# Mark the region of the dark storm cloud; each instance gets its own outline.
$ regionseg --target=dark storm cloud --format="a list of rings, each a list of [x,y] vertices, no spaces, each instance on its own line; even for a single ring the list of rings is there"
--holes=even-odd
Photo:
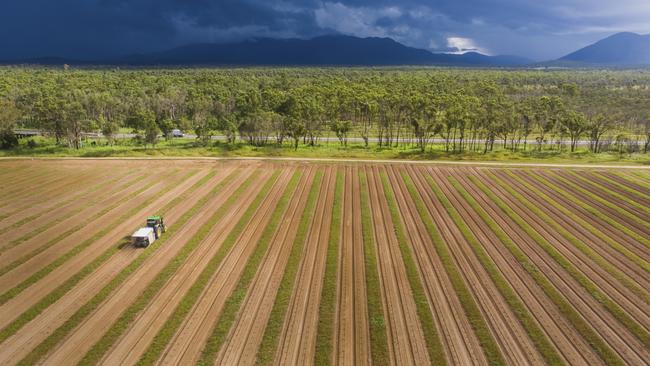
[[[541,59],[557,57],[609,34],[625,30],[650,34],[650,3],[646,0],[557,0],[534,1],[514,0],[435,0],[376,0],[311,1],[281,0],[12,0],[0,6],[0,58],[55,56],[83,58],[105,57],[158,50],[193,42],[219,42],[254,37],[293,37],[306,38],[328,33],[390,37],[409,45],[444,52],[475,50],[493,54],[516,54]]]

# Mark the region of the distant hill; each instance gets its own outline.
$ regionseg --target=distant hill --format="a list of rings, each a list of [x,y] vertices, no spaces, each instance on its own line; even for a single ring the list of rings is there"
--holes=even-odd
[[[641,35],[634,33],[625,32],[615,34],[563,57],[556,61],[556,64],[566,66],[596,65],[613,66],[635,66],[650,65],[650,35]]]
[[[44,58],[15,61],[7,63],[58,64],[63,63],[86,65],[90,64],[148,66],[158,65],[177,66],[283,66],[387,66],[410,65],[471,66],[481,67],[498,66],[519,66],[530,64],[530,60],[514,56],[488,56],[473,52],[462,54],[436,54],[426,50],[409,47],[388,38],[369,37],[365,38],[337,35],[329,35],[306,40],[300,39],[280,39],[262,38],[230,43],[211,43],[193,44],[155,53],[139,54],[112,60],[77,61],[57,58]]]
[[[210,44],[195,44],[176,48],[163,52],[130,56],[120,61],[128,64],[141,65],[295,65],[369,66],[396,65],[446,65],[469,66],[516,66],[531,63],[527,59],[511,56],[499,56],[493,57],[471,52],[460,55],[454,54],[436,54],[426,50],[409,47],[388,38],[379,38],[375,37],[363,38],[348,36],[333,35],[317,37],[309,40],[260,38],[234,43]]]

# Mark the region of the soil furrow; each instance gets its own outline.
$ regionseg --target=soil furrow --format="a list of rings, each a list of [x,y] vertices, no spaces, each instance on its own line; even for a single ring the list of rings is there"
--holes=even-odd
[[[645,214],[635,213],[602,197],[596,194],[588,187],[585,188],[585,184],[567,179],[557,174],[551,174],[541,170],[538,174],[569,192],[575,195],[583,201],[588,203],[593,206],[597,207],[615,217],[619,220],[625,222],[642,235],[650,235],[650,221],[642,218],[648,216]]]
[[[85,229],[85,231],[97,230],[99,222],[103,221],[104,216],[127,208],[130,200],[143,199],[152,195],[163,185],[159,182],[169,178],[169,175],[156,175],[138,182],[115,193],[115,195],[107,198],[102,202],[93,204],[81,211],[65,217],[52,225],[44,226],[44,230],[35,230],[33,235],[28,234],[9,243],[0,253],[0,265],[3,273],[6,273],[6,267],[19,260],[25,261],[41,252],[44,247],[51,248],[62,242],[82,241],[84,238],[80,232]],[[88,233],[88,237],[93,235]],[[73,238],[69,238],[76,234]]]
[[[561,245],[556,247],[562,254],[602,289],[606,293],[640,322],[645,325],[650,324],[650,307],[644,299],[640,298],[627,287],[619,285],[620,280],[613,277],[611,273],[602,268],[602,264],[596,262],[573,244],[567,243],[566,235],[554,232],[555,237]],[[541,208],[545,208],[545,214],[564,229],[583,243],[589,244],[589,248],[597,243],[601,243],[598,238],[582,235],[585,228],[574,225],[572,221],[561,218],[554,208],[538,197],[531,195],[525,187],[521,187],[517,181],[511,180],[509,184],[530,201]],[[595,255],[597,259],[604,261],[611,266],[600,254],[607,254],[599,250]],[[640,276],[628,277],[629,280],[635,279],[640,282]],[[639,291],[648,293],[642,284]],[[626,267],[612,268],[613,272]]]
[[[338,306],[336,320],[336,336],[334,341],[333,354],[332,358],[342,365],[366,364],[370,363],[370,351],[367,314],[367,301],[365,287],[365,277],[362,233],[359,203],[354,194],[354,182],[358,180],[355,168],[347,167],[345,171],[345,181],[343,193],[343,207],[340,255],[339,263]]]
[[[622,186],[616,182],[601,176],[599,177],[593,174],[585,174],[585,172],[572,172],[568,171],[561,174],[566,178],[585,183],[590,187],[596,188],[598,190],[606,193],[612,197],[641,212],[645,212],[646,214],[650,214],[650,199],[649,199],[635,191],[631,192],[627,191],[624,186]]]
[[[504,356],[509,363],[524,364],[530,362],[526,356],[536,353],[534,347],[528,338],[525,331],[499,293],[495,285],[470,248],[470,245],[451,216],[451,207],[445,204],[441,199],[446,196],[442,178],[443,173],[434,169],[417,172],[419,179],[424,179],[432,188],[442,206],[446,206],[444,211],[440,212],[443,219],[439,224],[446,226],[452,235],[447,237],[448,244],[478,302],[483,313],[496,337]],[[435,188],[430,185],[435,184]]]
[[[291,176],[291,169],[285,169],[268,192],[262,192],[266,196],[257,210],[219,265],[219,266],[190,312],[167,346],[159,362],[163,364],[193,364],[197,362],[219,315],[229,295],[235,287],[248,259],[253,251],[264,230],[264,226],[270,219],[271,214]]]
[[[268,320],[278,288],[298,230],[299,223],[305,207],[310,186],[314,176],[314,167],[303,177],[289,205],[281,224],[271,242],[269,249],[257,272],[255,280],[251,283],[247,298],[243,302],[239,312],[239,317],[235,322],[232,329],[217,358],[215,363],[225,365],[253,365],[255,361],[255,354],[264,333],[264,326]]]
[[[460,302],[446,273],[443,266],[434,250],[430,237],[426,233],[426,228],[421,220],[414,203],[408,193],[403,181],[398,177],[402,169],[391,167],[388,172],[406,228],[406,232],[410,240],[426,290],[427,299],[442,338],[445,350],[446,357],[450,364],[485,364],[486,360],[482,356],[482,351],[467,319],[462,312]]]
[[[39,315],[23,327],[3,344],[12,349],[10,354],[0,353],[0,360],[6,357],[16,362],[50,334],[98,291],[114,278],[126,264],[127,260],[138,255],[141,251],[130,246],[123,248],[107,262],[81,281],[72,289],[47,308],[47,310]],[[190,208],[184,202],[166,215],[167,225],[173,225],[179,214]],[[169,191],[173,194],[180,194],[191,186],[191,180],[178,186],[176,190]],[[61,282],[49,275],[35,285],[42,285],[52,281]],[[14,305],[18,307],[21,303],[10,302],[5,305]],[[123,235],[113,238],[112,245]],[[187,204],[191,204],[195,200],[188,200]],[[142,214],[138,218],[146,216],[146,212]],[[67,271],[62,275],[72,275]],[[20,296],[13,300],[23,300]],[[158,204],[162,207],[164,200]],[[73,268],[81,268],[83,264],[79,266]],[[36,293],[45,293],[41,291]],[[22,294],[30,294],[25,292]]]
[[[576,202],[559,193],[549,184],[541,184],[528,174],[521,174],[515,173],[514,180],[521,179],[527,184],[526,188],[532,187],[548,197],[541,197],[558,211],[562,211],[572,223],[593,234],[592,230],[596,230],[605,236],[594,240],[588,241],[597,244],[609,261],[617,264],[617,267],[625,271],[631,277],[640,279],[642,286],[650,286],[650,262],[650,250],[635,240],[611,225],[591,214]],[[570,209],[570,215],[577,215],[578,219],[571,217],[565,212]],[[614,240],[614,244],[608,242]],[[617,248],[617,244],[621,246]]]
[[[65,253],[102,230],[106,224],[114,221],[125,212],[136,208],[143,203],[155,197],[159,191],[166,187],[171,187],[172,180],[168,185],[160,182],[147,187],[145,182],[128,190],[125,194],[141,191],[137,196],[108,208],[107,212],[97,212],[97,217],[91,217],[85,226],[77,224],[73,221],[67,220],[50,228],[42,233],[1,254],[3,265],[12,265],[12,269],[0,276],[0,293],[4,293],[27,279],[32,275],[48,265]],[[71,225],[82,227],[75,230],[71,229]],[[98,211],[102,206],[95,206],[93,210]],[[50,244],[48,238],[54,238],[54,242]],[[19,264],[15,267],[11,264],[15,262]],[[130,233],[123,233],[122,237]]]
[[[177,232],[173,236],[169,237],[167,242],[154,253],[115,291],[113,296],[103,303],[70,334],[45,361],[56,363],[78,363],[84,355],[105,333],[120,316],[127,306],[133,303],[139,295],[145,291],[150,284],[161,272],[183,249],[194,235],[202,228],[211,217],[210,213],[221,207],[231,194],[247,179],[252,171],[248,171],[229,182],[224,189],[209,197],[209,201]],[[106,271],[120,271],[136,253],[125,253],[124,258],[116,257],[104,267]],[[146,318],[141,324],[149,325],[149,322],[164,321],[165,312],[150,312],[144,311],[139,313],[137,321]],[[194,249],[189,260],[203,258],[200,254],[202,249],[210,248],[210,241],[203,241],[202,246]],[[164,295],[175,290],[174,286],[164,288],[169,292],[163,294],[159,293],[153,301],[152,306],[165,305]],[[209,194],[214,189],[214,184],[206,184],[203,190],[194,196],[200,198]],[[177,282],[179,278],[173,277],[168,283]],[[181,277],[192,273],[181,273]],[[153,314],[155,319],[147,318]],[[219,234],[212,234],[212,239]],[[162,297],[162,302],[156,301]],[[134,334],[141,335],[136,330]],[[255,187],[249,192],[254,192]],[[214,231],[219,227],[215,226]]]
[[[650,190],[644,189],[644,187],[634,187],[634,185],[619,176],[606,172],[600,172],[598,173],[592,172],[589,179],[602,185],[609,189],[617,192],[621,195],[628,199],[647,206],[650,206],[650,192],[645,192]]]
[[[403,175],[413,186],[415,192],[410,192],[414,199],[418,193],[422,199],[422,203],[426,206],[426,214],[425,218],[430,220],[427,231],[435,245],[436,252],[443,262],[446,272],[450,277],[455,290],[461,299],[461,304],[479,341],[488,363],[497,364],[502,364],[506,362],[502,351],[489,325],[484,318],[481,306],[470,288],[463,275],[464,270],[457,262],[450,250],[450,242],[455,240],[450,227],[446,223],[438,199],[419,171],[411,167],[406,167],[408,174]]]
[[[65,216],[69,212],[76,207],[86,205],[88,200],[95,197],[96,192],[105,193],[102,188],[107,187],[116,188],[128,183],[138,177],[142,177],[145,175],[138,172],[122,172],[108,171],[90,184],[84,184],[82,189],[76,182],[76,192],[73,194],[60,193],[58,197],[54,199],[44,199],[37,203],[18,208],[7,218],[0,221],[0,235],[10,230],[15,237],[18,237],[20,233],[16,233],[16,228],[21,227],[39,218],[38,224],[42,225],[46,224],[59,217]],[[43,218],[46,213],[49,214]],[[35,225],[29,225],[33,228]]]
[[[286,365],[305,364],[313,361],[317,326],[317,312],[320,301],[322,278],[324,271],[325,255],[327,248],[329,229],[329,222],[331,218],[332,200],[335,176],[332,168],[328,167],[325,172],[314,217],[307,241],[308,245],[305,249],[298,274],[298,281],[294,289],[291,302],[288,309],[276,356],[275,363]]]
[[[387,301],[389,329],[392,333],[391,337],[396,351],[396,360],[398,364],[425,364],[430,363],[422,329],[419,320],[401,255],[398,249],[398,244],[393,227],[393,223],[388,208],[381,184],[378,167],[368,169],[366,173],[369,181],[371,209],[373,213],[377,252],[379,257],[379,266],[383,282],[384,296]]]
[[[596,332],[625,360],[634,364],[643,359],[638,353],[646,353],[639,344],[639,340],[623,326],[580,284],[563,268],[555,260],[551,261],[542,253],[536,254],[545,257],[543,272],[552,277],[551,280],[562,293],[567,294],[567,298],[571,301],[576,310],[586,318]],[[561,239],[557,238],[557,233],[549,231],[539,222],[539,218],[531,214],[518,200],[514,199],[489,179],[487,175],[480,174],[483,182],[489,182],[491,187],[497,189],[510,204],[511,208],[530,225],[550,244],[557,250],[562,247]],[[538,246],[537,251],[542,250]]]
[[[512,252],[515,248],[506,250],[504,241],[492,239],[493,246],[486,248],[504,274],[528,308],[531,314],[539,323],[548,337],[562,354],[567,363],[573,365],[578,364],[591,365],[599,363],[598,357],[580,335],[564,317],[553,302],[527,271],[535,262],[519,262]],[[454,176],[500,230],[512,240],[512,245],[518,249],[523,249],[524,242],[529,246],[535,245],[532,241],[519,226],[500,211],[499,207],[469,181],[466,176],[466,172],[454,171]],[[475,222],[480,225],[482,220],[475,218]],[[487,233],[488,227],[483,228]]]

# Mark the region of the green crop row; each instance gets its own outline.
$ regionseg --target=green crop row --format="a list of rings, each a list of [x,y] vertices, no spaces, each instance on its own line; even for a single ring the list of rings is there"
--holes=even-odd
[[[46,354],[93,311],[132,273],[150,256],[154,253],[156,248],[164,244],[173,233],[192,217],[198,209],[208,199],[203,199],[181,217],[173,227],[168,230],[166,235],[152,245],[150,250],[144,251],[115,277],[89,301],[83,305],[62,325],[43,341],[34,348],[24,359],[18,362],[22,365],[29,365],[35,363]],[[39,311],[32,318],[56,301],[71,289],[80,281],[119,251],[122,246],[129,242],[122,240],[118,245],[112,246],[90,263],[74,276],[66,281],[46,297],[28,311]],[[122,218],[117,223],[121,222],[133,216],[140,207],[120,217]],[[159,211],[164,215],[171,207],[171,203],[177,204],[181,200],[175,200]],[[195,184],[190,190],[195,189],[201,181]],[[174,185],[170,185],[166,190],[171,190]],[[109,225],[106,231],[108,232],[113,225]],[[158,197],[152,197],[152,201]],[[24,313],[21,317],[28,314]]]
[[[131,323],[137,316],[150,302],[171,277],[182,265],[193,251],[196,249],[214,226],[232,206],[250,184],[253,180],[249,179],[234,192],[223,205],[219,207],[209,219],[183,247],[179,252],[158,274],[152,282],[147,285],[147,286],[130,306],[124,310],[118,319],[107,331],[97,343],[89,350],[80,363],[86,365],[97,364],[115,342],[128,328]],[[206,204],[209,199],[223,189],[230,180],[226,179],[215,186],[205,198],[205,202],[201,207]],[[164,237],[169,237],[174,232],[170,231]],[[175,225],[175,228],[180,229],[180,225]]]
[[[545,293],[554,303],[558,309],[601,358],[608,364],[613,365],[621,365],[622,361],[616,354],[599,336],[588,323],[573,307],[543,274],[543,273],[517,245],[509,239],[501,241],[511,252],[522,266],[531,276]],[[538,233],[504,201],[498,197],[476,177],[470,177],[473,183],[482,191],[509,217],[518,225],[534,240],[541,246],[553,253],[549,245],[542,236]]]
[[[453,206],[448,201],[443,203],[468,242],[472,247],[477,257],[497,287],[519,321],[543,357],[547,364],[556,365],[564,364],[563,360],[553,345],[512,288],[506,279],[477,240]],[[455,178],[449,177],[450,182],[470,206],[481,218],[495,234],[504,245],[512,251],[513,242],[501,228]],[[519,262],[523,265],[529,265],[528,261]]]
[[[234,290],[226,300],[224,307],[210,336],[201,353],[200,364],[213,365],[218,352],[223,345],[232,327],[236,320],[240,310],[241,304],[245,298],[249,288],[260,265],[279,226],[302,175],[301,171],[296,171],[284,191],[274,209],[269,222],[264,228],[261,236],[257,243],[253,252],[246,262],[244,269]]]
[[[100,211],[91,217],[89,217],[83,222],[69,229],[57,236],[49,240],[44,244],[40,246],[36,249],[24,255],[0,269],[0,276],[8,272],[21,265],[30,259],[48,249],[54,244],[59,242],[79,230],[82,229],[95,219],[99,218],[122,204],[123,202],[118,201],[105,207]],[[22,242],[48,229],[50,225],[46,225],[36,230],[25,236],[12,241],[9,245],[4,247],[0,253],[16,246]],[[150,187],[145,186],[132,193],[132,198],[137,196],[149,188]],[[66,216],[56,221],[60,222],[67,218]],[[86,244],[91,241],[85,240]],[[57,222],[51,224],[55,225]]]
[[[650,264],[633,252],[596,228],[588,222],[569,210],[561,204],[553,200],[547,195],[515,174],[508,172],[508,175],[539,197],[543,199],[584,228],[602,240],[637,264],[646,271],[650,271]],[[562,189],[539,177],[533,174],[533,179],[535,179],[557,193],[580,206],[591,214],[609,223],[609,224],[622,231],[634,238],[638,237],[637,233],[625,231],[626,227],[619,222],[610,218],[610,217],[595,209]],[[650,241],[646,240],[649,244]]]
[[[317,172],[312,183],[305,207],[302,215],[283,276],[277,293],[274,302],[256,357],[256,363],[259,365],[269,365],[273,362],[279,340],[287,309],[293,290],[302,255],[310,225],[314,216],[316,203],[319,195],[319,188],[322,182],[323,175],[322,172]]]
[[[613,190],[597,182],[598,181],[588,179],[574,172],[568,172],[571,176],[587,184],[597,188],[606,193],[612,196],[617,198],[622,201],[639,210],[650,214],[650,208],[637,202],[632,199]],[[618,182],[613,184],[618,185]]]
[[[418,268],[414,259],[412,251],[407,238],[394,194],[386,172],[382,171],[380,174],[386,199],[393,223],[395,231],[410,287],[416,306],[417,313],[421,324],[430,360],[436,365],[446,365],[447,363],[443,347],[437,330],[437,326],[427,299]]]
[[[176,307],[171,315],[156,335],[154,339],[140,359],[138,363],[142,365],[150,365],[156,362],[173,336],[204,290],[213,274],[217,269],[223,259],[233,245],[248,223],[250,219],[266,196],[268,191],[275,182],[280,173],[279,171],[275,171],[270,179],[267,180],[243,215],[233,228],[228,234],[215,255],[210,260],[197,279]],[[254,181],[256,177],[251,177],[248,181]]]
[[[361,191],[361,216],[364,247],[367,302],[369,321],[369,333],[370,339],[371,357],[373,365],[386,365],[390,364],[390,358],[388,352],[388,345],[386,323],[384,316],[382,298],[377,259],[371,214],[368,181],[365,172],[359,172],[359,176]]]
[[[520,194],[513,190],[512,185],[506,185],[504,181],[492,175],[496,180],[501,185],[509,192],[515,196],[532,212],[546,223],[553,231],[558,233],[581,252],[597,264],[635,294],[646,303],[650,303],[650,296],[647,290],[641,287],[627,275],[611,264],[586,243],[580,240],[538,207],[530,202]]]
[[[591,199],[620,213],[625,216],[629,219],[636,222],[642,226],[650,228],[650,222],[640,217],[638,217],[634,214],[620,207],[604,198],[603,198],[598,195],[593,193],[588,190],[581,187],[567,179],[563,177],[556,175],[555,177],[560,181],[564,183],[568,186],[580,192]]]
[[[585,275],[568,260],[552,245],[541,235],[527,224],[522,227],[536,242],[590,294],[596,301],[600,303],[618,320],[625,326],[647,346],[650,346],[650,336],[647,331],[633,320],[617,303],[612,300],[604,293]],[[513,197],[526,205],[532,213],[544,219],[549,219],[541,210],[533,205],[528,203],[525,198],[511,188],[507,183],[492,175],[491,178],[508,191]],[[472,177],[475,183],[477,182],[476,178]],[[547,223],[552,223],[551,219]],[[553,228],[561,232],[558,228]]]
[[[434,247],[442,263],[462,306],[471,326],[475,333],[489,363],[493,365],[505,365],[505,360],[475,300],[467,286],[459,269],[454,261],[447,245],[442,238],[427,207],[426,207],[420,194],[416,188],[412,179],[408,174],[404,172],[402,177],[421,218],[434,245]]]
[[[340,249],[343,201],[344,179],[344,174],[337,173],[331,225],[330,230],[323,286],[321,293],[321,301],[319,309],[319,317],[316,342],[314,364],[323,366],[332,365],[333,356],[333,346],[335,334],[334,330],[334,326],[336,322],[336,317],[338,277],[339,253]]]

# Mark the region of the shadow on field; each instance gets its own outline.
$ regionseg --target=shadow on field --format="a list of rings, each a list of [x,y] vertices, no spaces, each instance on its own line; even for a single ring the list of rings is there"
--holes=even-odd
[[[122,249],[130,247],[132,247],[131,238],[130,236],[124,236],[120,241],[118,245],[118,249]]]

